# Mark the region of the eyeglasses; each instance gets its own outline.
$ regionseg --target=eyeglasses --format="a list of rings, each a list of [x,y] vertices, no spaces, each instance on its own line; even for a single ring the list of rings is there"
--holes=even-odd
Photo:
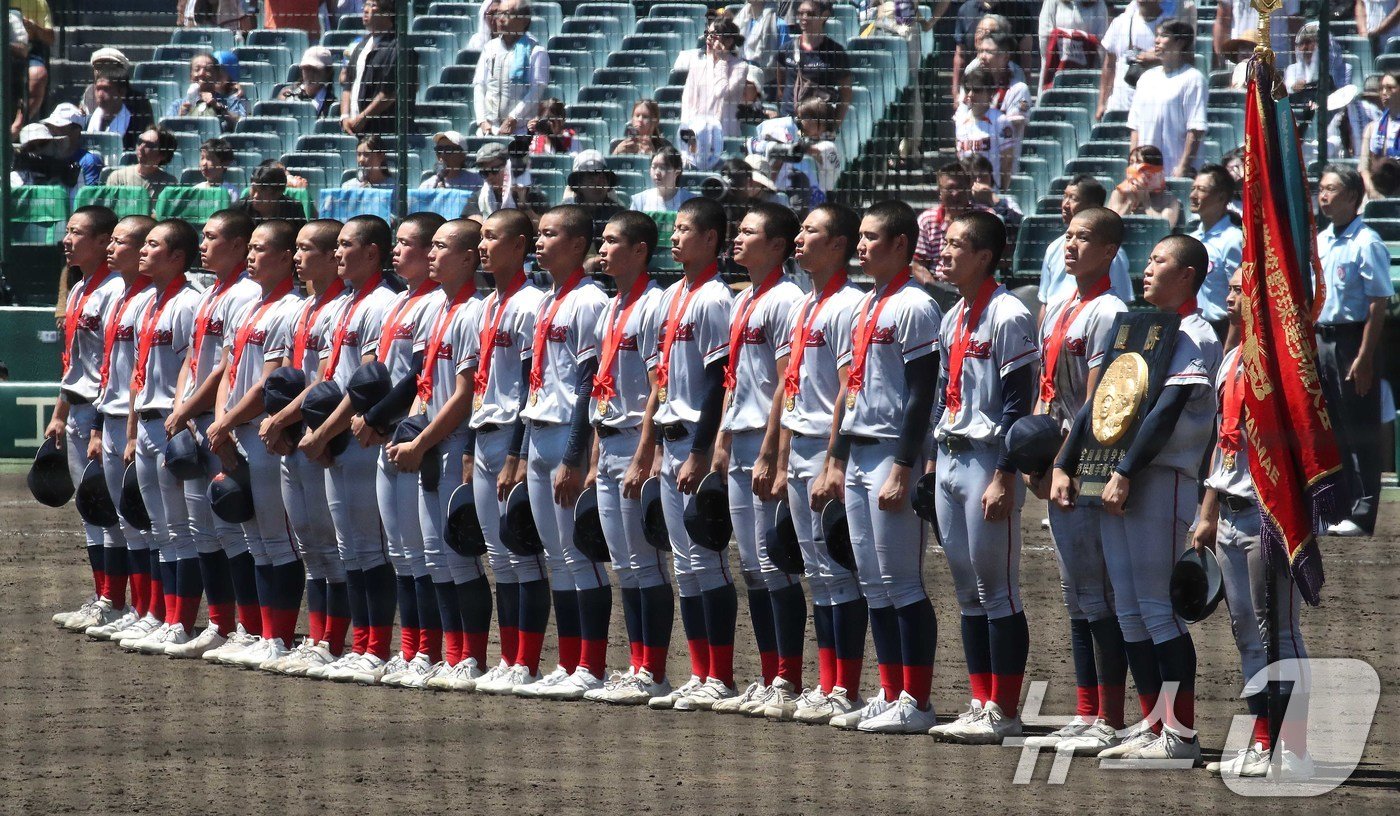
[[[495,175],[504,172],[504,165],[497,165],[490,167],[479,167],[478,172],[483,175]]]

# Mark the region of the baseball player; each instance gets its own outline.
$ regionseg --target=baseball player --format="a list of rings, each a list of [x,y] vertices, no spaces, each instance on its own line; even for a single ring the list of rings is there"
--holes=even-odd
[[[377,502],[370,501],[376,476],[378,450],[352,443],[332,460],[326,454],[330,440],[349,428],[353,414],[347,395],[333,414],[319,429],[308,430],[298,446],[308,459],[326,464],[326,499],[335,526],[338,550],[346,569],[347,589],[353,633],[351,650],[331,664],[308,670],[307,677],[376,685],[388,661],[395,607],[396,581],[385,554],[385,542]],[[358,216],[347,220],[337,239],[337,269],[350,294],[341,298],[339,311],[327,327],[329,340],[323,348],[318,380],[334,382],[344,391],[358,366],[375,359],[387,311],[396,293],[383,278],[383,269],[391,256],[393,239],[387,223],[375,216]]]
[[[1265,611],[1266,581],[1275,581],[1275,610],[1280,659],[1307,659],[1307,653],[1300,627],[1301,596],[1281,558],[1271,565],[1264,552],[1260,534],[1261,517],[1251,477],[1242,418],[1246,383],[1239,345],[1225,354],[1215,383],[1219,402],[1219,432],[1192,542],[1197,549],[1214,549],[1221,567],[1232,628],[1247,683],[1266,667],[1269,624]],[[1257,777],[1271,774],[1271,757],[1280,760],[1279,770],[1286,776],[1310,777],[1314,766],[1306,751],[1306,723],[1297,715],[1285,718],[1278,752],[1272,744],[1267,691],[1263,686],[1246,686],[1248,711],[1256,717],[1251,745],[1229,759],[1207,764],[1207,771],[1215,775]],[[1227,283],[1226,308],[1229,322],[1239,331],[1242,311],[1241,274],[1237,269]],[[1295,705],[1307,709],[1300,697],[1304,690],[1295,686],[1291,700],[1285,698],[1284,711]]]
[[[520,412],[526,405],[536,319],[541,313],[545,294],[529,280],[524,268],[525,256],[533,244],[534,230],[527,215],[517,209],[496,210],[483,224],[480,246],[482,268],[493,277],[495,291],[485,300],[479,333],[478,365],[473,384],[473,407],[469,426],[476,431],[472,481],[477,515],[486,540],[489,563],[494,576],[503,660],[476,681],[475,690],[508,695],[518,686],[538,681],[538,662],[549,614],[550,598],[543,557],[517,555],[506,549],[501,537],[501,519],[510,490],[525,479],[526,422]]]
[[[941,370],[941,398],[933,433],[937,442],[936,513],[961,612],[961,628],[973,702],[964,716],[931,732],[943,740],[992,745],[1020,733],[1019,698],[1029,646],[1028,626],[1019,595],[1020,513],[1025,488],[1006,459],[1005,433],[1016,419],[1031,412],[1038,358],[1033,318],[1019,300],[996,281],[995,272],[1006,244],[1004,227],[997,216],[983,212],[960,216],[949,228],[940,259],[940,270],[963,297],[943,319],[939,337],[946,352]]]
[[[607,631],[613,600],[606,568],[584,555],[574,544],[574,512],[592,454],[589,402],[598,356],[596,330],[600,314],[607,308],[608,298],[600,285],[582,269],[593,240],[594,227],[589,209],[576,205],[565,205],[548,210],[540,219],[535,247],[536,263],[551,275],[555,288],[544,298],[533,332],[528,402],[520,414],[530,424],[526,482],[533,514],[546,551],[558,635],[559,667],[535,683],[514,689],[518,696],[579,700],[587,692],[601,687],[606,673]]]
[[[817,685],[797,699],[770,700],[764,714],[771,719],[790,719],[810,723],[826,723],[833,715],[849,713],[858,692],[869,611],[854,573],[833,561],[826,547],[814,494],[818,481],[826,475],[827,450],[832,440],[835,405],[843,397],[846,369],[837,362],[848,350],[856,306],[864,294],[847,279],[847,268],[859,241],[860,216],[851,209],[837,204],[824,204],[807,215],[796,237],[794,257],[811,278],[813,290],[795,307],[791,333],[777,354],[787,356],[778,410],[770,418],[765,447],[777,446],[775,495],[786,480],[786,496],[801,549],[812,598],[812,612],[817,644],[819,677]]]
[[[229,314],[219,369],[226,371],[217,391],[214,420],[207,430],[210,449],[224,461],[246,460],[256,517],[243,525],[257,573],[262,638],[225,661],[256,668],[288,656],[305,585],[305,573],[292,540],[281,491],[281,461],[277,453],[270,451],[258,436],[259,419],[264,415],[263,382],[279,366],[288,349],[293,324],[300,309],[300,300],[293,292],[296,225],[284,220],[270,220],[254,229],[247,256],[248,279],[259,287],[260,298]]]
[[[202,579],[182,483],[163,465],[167,435],[165,422],[174,404],[180,373],[186,365],[200,294],[188,281],[185,274],[198,258],[199,236],[189,224],[179,219],[166,219],[150,229],[140,254],[139,271],[151,279],[152,294],[138,318],[124,461],[128,464],[135,462],[142,496],[152,523],[152,539],[159,548],[159,569],[164,600],[164,623],[144,636],[120,640],[121,647],[158,655],[190,640],[202,593]]]
[[[274,417],[263,419],[259,434],[269,451],[282,454],[281,487],[283,502],[305,570],[308,631],[306,639],[286,657],[269,665],[269,670],[296,676],[331,663],[343,653],[350,617],[345,567],[337,549],[335,529],[326,498],[326,467],[306,458],[289,431],[301,419],[299,400]],[[293,323],[281,364],[300,370],[309,382],[316,381],[322,352],[328,347],[333,322],[340,312],[341,300],[350,296],[337,274],[336,245],[342,223],[328,219],[309,222],[297,235],[294,261],[297,275],[309,290]]]
[[[204,226],[200,248],[203,268],[215,275],[215,283],[202,293],[194,324],[187,364],[178,377],[175,405],[167,418],[166,433],[172,435],[187,427],[204,439],[213,420],[217,390],[226,375],[222,345],[231,328],[232,315],[260,297],[260,287],[246,277],[247,246],[253,230],[252,217],[240,210],[229,209],[215,213]],[[213,651],[212,661],[252,646],[263,632],[257,571],[244,528],[215,516],[206,497],[209,482],[218,472],[219,462],[209,456],[207,478],[184,481],[185,498],[207,596],[209,624],[194,640],[194,644],[177,652],[179,657],[201,657]]]
[[[1043,361],[1039,382],[1036,413],[1047,413],[1066,431],[1097,386],[1116,317],[1128,307],[1114,292],[1112,272],[1123,236],[1122,220],[1115,211],[1093,206],[1072,216],[1063,240],[1063,265],[1076,284],[1075,291],[1050,303],[1039,334]],[[1126,662],[1103,559],[1099,508],[1081,507],[1068,511],[1051,503],[1047,510],[1059,565],[1064,602],[1070,618],[1070,639],[1077,689],[1077,711],[1069,723],[1047,735],[1027,738],[1028,746],[1052,748],[1092,730],[1082,745],[1087,754],[1097,738],[1110,739],[1122,727]],[[1027,475],[1027,485],[1042,498],[1049,498],[1049,478]]]
[[[438,626],[439,618],[424,555],[426,543],[419,521],[419,477],[414,473],[401,471],[391,463],[384,445],[388,440],[366,422],[363,416],[352,417],[351,428],[358,443],[378,449],[376,492],[391,565],[396,577],[401,649],[386,664],[382,680],[394,686],[421,650],[425,657],[413,665],[414,674],[422,674],[441,657],[442,630]],[[392,260],[395,271],[407,285],[388,307],[375,358],[387,367],[392,382],[414,394],[422,361],[415,358],[415,347],[442,298],[437,281],[429,278],[428,255],[433,235],[446,219],[435,213],[415,213],[404,220],[396,231]]]
[[[1200,749],[1194,728],[1195,647],[1184,623],[1173,611],[1169,588],[1171,568],[1196,514],[1197,477],[1214,425],[1216,406],[1212,388],[1222,355],[1216,333],[1197,311],[1195,295],[1209,270],[1208,250],[1196,239],[1175,234],[1158,243],[1150,255],[1143,282],[1145,300],[1160,310],[1182,317],[1164,386],[1102,492],[1101,533],[1105,558],[1129,663],[1145,718],[1127,733],[1120,744],[1103,747],[1099,757],[1200,760]],[[1064,507],[1073,505],[1075,493],[1072,477],[1076,472],[1083,434],[1089,430],[1091,401],[1079,414],[1057,463],[1051,490],[1052,500]]]
[[[150,280],[139,273],[139,250],[155,220],[140,215],[123,218],[113,230],[106,256],[109,269],[120,276],[126,287],[105,318],[103,355],[99,375],[98,396],[94,403],[99,416],[88,443],[88,458],[102,460],[104,474],[114,505],[119,505],[125,471],[122,455],[125,449],[127,416],[129,412],[131,368],[134,360],[136,319],[150,293]],[[123,518],[120,525],[125,547],[103,547],[108,607],[100,606],[100,618],[85,630],[88,635],[106,640],[145,617],[150,608],[149,586],[151,541],[149,532],[137,529]],[[126,585],[128,573],[131,579],[131,606],[126,604]]]
[[[127,287],[119,275],[113,275],[106,261],[106,249],[117,221],[110,209],[98,206],[80,207],[68,220],[62,242],[67,275],[76,269],[83,277],[69,292],[62,325],[64,337],[60,389],[44,438],[53,439],[59,447],[66,449],[69,469],[74,485],[79,483],[87,463],[89,435],[99,417],[92,401],[97,398],[103,349],[103,317]],[[104,550],[124,547],[119,526],[107,530],[84,523],[86,546],[94,583],[94,593],[79,609],[54,615],[53,623],[80,632],[95,624],[108,622],[113,614],[112,605],[99,606],[104,596],[108,595]]]
[[[654,420],[661,440],[662,504],[673,555],[682,624],[690,656],[692,675],[686,683],[648,701],[651,709],[701,710],[735,695],[733,672],[733,642],[737,613],[737,596],[726,557],[695,544],[686,531],[683,515],[702,479],[711,470],[714,444],[723,413],[724,377],[729,351],[729,328],[734,296],[718,275],[717,257],[729,226],[722,205],[699,197],[680,205],[672,235],[672,258],[682,266],[684,278],[668,287],[658,309],[664,320],[658,336],[655,410],[642,421]]]
[[[787,492],[777,465],[777,438],[767,439],[766,429],[782,409],[782,400],[775,399],[786,372],[787,356],[778,354],[790,336],[793,309],[804,293],[783,271],[800,225],[789,206],[761,203],[750,209],[739,225],[733,248],[733,260],[747,271],[752,285],[738,296],[734,305],[725,375],[726,403],[713,470],[727,473],[730,510],[746,586],[748,606],[761,661],[761,681],[750,684],[742,694],[714,704],[714,712],[747,714],[772,702],[781,705],[795,700],[802,689],[802,658],[806,619],[806,604],[800,580],[778,569],[767,554],[766,534],[773,521],[778,499]]]
[[[437,609],[424,619],[435,615],[442,631],[443,657],[421,674],[415,669],[397,679],[398,686],[471,691],[483,673],[491,614],[491,592],[479,558],[463,556],[444,544],[448,506],[453,491],[472,476],[462,461],[475,442],[466,421],[471,413],[483,300],[478,290],[480,226],[476,221],[458,219],[444,223],[432,237],[428,258],[430,278],[440,284],[442,296],[425,314],[414,355],[421,358],[421,370],[417,377],[415,410],[429,417],[429,423],[415,440],[389,446],[389,458],[401,472],[418,472],[426,455],[437,456],[440,476],[436,490],[428,490],[420,481],[418,511],[423,536],[424,560],[430,579],[426,592],[419,583],[419,602],[426,596],[435,600]],[[421,664],[422,652],[414,660]]]
[[[647,542],[642,525],[641,486],[656,465],[656,429],[649,419],[656,409],[655,364],[663,288],[647,275],[647,267],[659,237],[655,222],[643,213],[626,211],[613,216],[603,230],[600,249],[601,270],[614,280],[618,293],[600,317],[596,332],[599,345],[597,372],[592,383],[590,415],[597,435],[590,482],[596,482],[599,514],[619,587],[630,650],[629,671],[614,673],[603,687],[586,693],[584,699],[637,706],[671,693],[666,667],[675,603],[668,572],[667,556]]]
[[[917,216],[906,203],[888,200],[868,208],[860,224],[857,256],[874,283],[857,307],[850,350],[837,364],[849,368],[845,394],[835,408],[840,430],[828,457],[828,485],[842,485],[852,548],[862,591],[867,600],[882,689],[861,708],[830,718],[830,725],[877,733],[923,733],[933,724],[935,715],[929,701],[936,632],[934,613],[922,583],[923,525],[913,509],[909,494],[916,474],[921,472],[934,397],[941,344],[938,329],[941,314],[935,302],[911,277],[910,265],[918,238]]]

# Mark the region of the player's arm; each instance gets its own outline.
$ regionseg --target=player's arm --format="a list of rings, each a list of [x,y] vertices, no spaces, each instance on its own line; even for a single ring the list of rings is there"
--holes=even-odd
[[[1219,491],[1214,488],[1206,488],[1202,499],[1198,517],[1198,522],[1192,534],[1191,544],[1198,551],[1206,549],[1215,549],[1218,528],[1219,506]]]
[[[395,383],[383,399],[363,415],[356,415],[351,422],[352,433],[364,447],[386,444],[389,440],[378,430],[392,424],[393,419],[406,414],[412,406],[417,394],[418,371],[422,371],[424,352],[419,350],[413,354],[406,374]]]
[[[1165,387],[1151,410],[1145,418],[1134,439],[1105,485],[1103,493],[1104,510],[1120,516],[1129,497],[1131,480],[1135,475],[1152,462],[1166,445],[1191,396],[1192,389],[1197,385],[1170,385]]]
[[[389,445],[388,456],[401,472],[415,472],[420,469],[424,453],[436,445],[469,420],[472,409],[472,393],[475,367],[456,374],[454,385],[454,390],[438,413],[415,439],[406,442]]]
[[[647,372],[649,387],[649,394],[644,411],[637,451],[623,479],[623,496],[629,499],[636,500],[640,498],[642,484],[650,477],[654,464],[660,459],[659,450],[659,442],[656,432],[654,416],[659,404],[659,391],[655,367],[649,367]]]
[[[520,379],[522,396],[521,404],[517,410],[517,417],[512,429],[512,435],[505,463],[498,477],[497,484],[499,501],[506,501],[512,488],[524,479],[525,463],[525,454],[528,449],[529,439],[529,424],[520,412],[524,407],[524,394],[528,389],[529,377],[532,366],[532,359],[527,357],[521,361]]]
[[[57,445],[61,449],[63,445],[67,420],[70,412],[70,406],[65,396],[61,392],[55,401],[50,421],[45,430],[44,437],[54,439]]]
[[[989,521],[998,521],[1006,518],[1014,504],[1015,469],[1010,463],[1006,443],[1006,437],[1004,429],[998,440],[998,459],[991,483],[983,495],[982,501],[984,518]],[[1018,419],[1029,414],[1034,399],[1035,365],[1024,365],[1002,376],[1003,403],[1000,427],[1007,430]]]
[[[591,458],[592,438],[592,427],[589,421],[592,387],[598,364],[597,357],[592,357],[579,363],[575,387],[575,399],[570,426],[570,434],[562,460],[554,476],[554,495],[556,503],[563,507],[571,507],[576,503],[586,475],[585,466]]]
[[[127,441],[123,453],[123,462],[129,466],[135,459],[138,419],[138,413],[134,408],[136,393],[131,394],[132,408],[129,412],[127,418],[126,437]]]
[[[213,409],[215,417],[206,434],[210,450],[218,454],[229,440],[229,432],[232,426],[222,420],[226,412],[225,408],[230,390],[230,386],[226,377],[219,379],[216,388]],[[225,347],[221,353],[221,359],[228,356],[228,351]]]
[[[936,396],[936,384],[941,366],[939,353],[933,352],[904,363],[907,393],[891,470],[878,496],[879,509],[887,511],[901,509],[907,504],[913,464],[920,459],[929,430]]]
[[[781,417],[785,402],[784,387],[790,355],[783,355],[775,361],[775,376],[777,385],[765,426],[765,432],[754,466],[752,483],[754,493],[764,500],[772,500],[780,490],[786,492],[785,456],[780,467],[783,431],[781,424]]]
[[[1084,434],[1089,427],[1093,402],[1091,396],[1080,409],[1062,445],[1054,466],[1050,491],[1052,501],[1063,509],[1070,510],[1074,506],[1077,490],[1074,483],[1081,457]],[[1092,395],[1093,391],[1089,390],[1085,392]]]
[[[187,377],[189,369],[183,365],[177,377],[175,407],[166,422],[167,433],[176,433],[196,416],[211,410],[214,406],[219,386],[226,375],[229,363],[228,354],[225,352],[208,376],[183,400],[178,396],[186,390]]]
[[[693,433],[692,449],[678,476],[678,487],[685,493],[693,493],[712,463],[710,454],[717,435],[725,404],[724,372],[727,365],[728,354],[705,365],[699,418]]]
[[[843,501],[846,463],[849,457],[850,439],[841,435],[840,430],[844,414],[849,373],[849,365],[840,365],[838,369],[838,388],[829,435],[828,454],[825,459],[822,472],[814,484],[811,499],[811,509],[818,511],[830,501]]]
[[[717,435],[712,456],[710,458],[710,470],[714,472],[727,472],[732,448],[732,437],[728,431],[720,430]],[[719,413],[721,420],[726,415],[732,404],[734,395],[732,391],[726,390],[723,397],[723,402]]]
[[[227,431],[254,420],[263,412],[263,390],[267,377],[279,367],[279,361],[273,360],[264,363],[260,377],[234,405],[225,411],[215,422]],[[225,404],[227,388],[221,385],[219,405]]]

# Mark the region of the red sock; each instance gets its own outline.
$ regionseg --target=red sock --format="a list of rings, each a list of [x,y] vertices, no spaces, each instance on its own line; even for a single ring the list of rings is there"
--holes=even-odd
[[[733,688],[735,684],[733,668],[733,645],[720,646],[710,643],[709,648],[709,670],[708,675],[723,682],[728,687]]]
[[[833,689],[837,685],[845,689],[849,698],[853,700],[859,699],[860,679],[863,667],[863,659],[835,658],[835,677]]]
[[[538,674],[544,636],[544,632],[531,632],[520,629],[518,637],[518,649],[514,664],[526,666],[532,676]]]
[[[639,670],[645,666],[645,646],[639,641],[629,641],[629,665],[634,670]]]
[[[912,696],[921,709],[927,705],[929,700],[933,670],[932,666],[912,666],[906,665],[902,667],[903,691]]]
[[[132,602],[138,617],[144,617],[150,610],[150,581],[149,574],[133,572],[130,576]]]
[[[591,639],[582,641],[581,654],[579,665],[587,669],[597,678],[603,677],[606,671],[607,639]]]
[[[1171,724],[1175,730],[1194,730],[1194,690],[1183,690],[1179,688],[1173,697],[1170,715],[1172,719]]]
[[[401,627],[400,636],[400,649],[402,656],[405,660],[412,660],[418,653],[418,646],[421,635],[421,629],[414,627]]]
[[[1023,680],[1023,674],[993,674],[993,681],[992,698],[1006,717],[1016,717],[1019,709],[1020,696]]]
[[[763,682],[765,686],[770,686],[779,672],[779,657],[776,651],[760,651],[760,657],[761,673]]]
[[[94,592],[100,597],[106,597],[107,583],[107,577],[104,571],[98,570],[92,570],[94,586]]]
[[[325,618],[325,622],[323,630],[323,639],[328,645],[329,650],[333,656],[340,656],[344,650],[347,632],[350,625],[350,618],[337,616],[327,614]]]
[[[802,689],[802,658],[800,654],[793,656],[779,656],[777,668],[776,677],[781,677],[789,682],[797,689]]]
[[[666,670],[668,651],[666,647],[643,646],[638,668],[644,668],[652,674],[654,680],[659,681],[666,677]]]
[[[163,583],[152,575],[149,579],[148,592],[148,613],[156,619],[165,622],[165,599]]]
[[[970,679],[971,693],[972,699],[985,703],[992,700],[993,686],[993,677],[991,673],[969,674]]]
[[[390,625],[366,626],[368,634],[367,649],[369,653],[382,660],[388,660],[390,653],[393,627]]]
[[[354,654],[365,654],[368,650],[370,638],[369,626],[356,625],[352,627],[352,636],[351,649]]]
[[[1077,686],[1077,700],[1076,715],[1087,718],[1093,718],[1099,709],[1099,704],[1098,700],[1099,690],[1097,686]]]
[[[455,666],[464,658],[465,644],[465,637],[463,632],[447,630],[443,632],[442,638],[443,646],[443,658],[449,666]]]
[[[1152,720],[1158,701],[1158,694],[1154,694],[1146,695],[1139,693],[1138,697],[1143,718],[1146,720]],[[1160,734],[1162,721],[1158,720],[1152,724],[1152,730],[1156,733]]]
[[[465,645],[465,652],[462,659],[471,658],[476,659],[479,668],[486,668],[487,655],[488,633],[483,631],[465,633],[464,637]]]
[[[1100,685],[1098,689],[1099,716],[1116,729],[1121,729],[1125,727],[1125,689],[1121,686],[1110,686]]]
[[[703,680],[709,676],[710,656],[709,644],[707,639],[686,640],[691,666],[692,675]]]
[[[261,622],[261,634],[266,638],[271,639],[279,637],[279,610],[273,607],[266,605],[262,605],[258,608]]]
[[[280,610],[278,622],[279,622],[278,637],[282,639],[284,646],[291,648],[295,639],[297,621],[300,609],[296,606],[295,608]]]
[[[579,666],[582,647],[581,638],[561,636],[558,639],[558,664],[571,673]]]
[[[221,634],[226,636],[234,631],[236,627],[235,606],[231,601],[217,604],[208,604],[208,612],[209,622],[216,627]]]
[[[830,692],[837,682],[836,677],[837,673],[835,651],[833,647],[818,647],[818,666],[819,676],[818,685],[823,692]]]
[[[508,665],[514,665],[519,647],[519,630],[515,627],[500,626],[500,638],[502,654],[502,660]]]
[[[118,578],[114,578],[108,574],[107,579],[108,586],[106,596],[110,600],[114,609],[121,610],[125,608],[127,604],[126,585],[126,576],[121,576]]]
[[[192,636],[200,605],[200,596],[177,597],[178,611],[177,622],[181,624],[187,634]]]
[[[324,612],[308,611],[308,638],[313,642],[319,642],[324,639],[326,627],[326,616]]]
[[[1285,717],[1280,729],[1279,739],[1282,747],[1300,757],[1307,754],[1307,723],[1308,701],[1305,692],[1295,692],[1284,697],[1286,709],[1295,709],[1298,713],[1291,716],[1285,710]]]
[[[878,668],[880,685],[888,702],[896,700],[903,689],[903,667],[898,664],[891,664],[879,663]]]
[[[261,607],[257,605],[238,605],[237,606],[237,620],[249,635],[260,636],[264,635],[262,623]]]
[[[435,664],[443,660],[443,633],[441,629],[424,627],[419,629],[419,637],[417,645],[417,654],[427,654],[430,663]]]
[[[180,614],[180,600],[178,595],[174,594],[174,587],[172,586],[169,593],[164,595],[164,609],[165,613],[163,622],[167,624],[174,624],[179,622]]]
[[[1256,716],[1253,732],[1253,741],[1262,744],[1263,748],[1266,752],[1270,750],[1272,745],[1270,723],[1268,716]]]

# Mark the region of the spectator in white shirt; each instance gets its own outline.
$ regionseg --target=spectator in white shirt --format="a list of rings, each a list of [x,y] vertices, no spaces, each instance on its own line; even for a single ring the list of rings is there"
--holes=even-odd
[[[495,12],[498,36],[487,42],[478,61],[474,78],[474,114],[479,135],[512,135],[525,133],[527,121],[533,114],[549,83],[549,60],[545,48],[527,32],[531,22],[532,12],[529,0],[502,0]]]
[[[481,175],[466,169],[467,158],[466,145],[466,137],[458,131],[448,131],[435,134],[433,140],[437,166],[435,174],[424,180],[419,185],[419,189],[475,189],[484,181]]]
[[[650,164],[649,173],[654,186],[631,197],[630,202],[630,209],[648,213],[665,212],[676,213],[681,204],[697,195],[693,192],[678,186],[683,164],[681,154],[673,147],[668,146],[653,155]]]
[[[1131,147],[1154,145],[1162,151],[1164,166],[1172,177],[1190,177],[1206,127],[1207,90],[1205,76],[1192,64],[1195,29],[1189,24],[1173,20],[1159,26],[1154,44],[1162,64],[1143,73],[1128,114],[1127,123],[1132,130]]]
[[[706,34],[706,45],[704,54],[695,59],[689,69],[681,100],[681,120],[686,121],[701,119],[713,119],[719,121],[725,137],[741,135],[736,111],[742,100],[749,67],[735,52],[744,41],[733,22],[725,18],[719,18],[709,24]]]
[[[1082,31],[1102,41],[1109,24],[1109,11],[1104,0],[1044,0],[1039,18],[1038,33],[1040,52],[1043,56],[1047,52],[1051,33],[1056,30],[1069,31]]]
[[[357,176],[344,182],[341,186],[345,189],[393,188],[394,181],[388,167],[386,147],[382,138],[377,134],[368,134],[359,138],[356,150]]]
[[[1156,30],[1160,25],[1173,18],[1160,0],[1136,0],[1111,22],[1103,38],[1104,57],[1096,118],[1101,119],[1105,112],[1129,109],[1134,95],[1134,86],[1127,81],[1130,70],[1135,73],[1155,66],[1161,60],[1155,49]],[[1191,20],[1194,20],[1194,5],[1191,9]],[[1186,0],[1179,0],[1179,5],[1184,5]]]

